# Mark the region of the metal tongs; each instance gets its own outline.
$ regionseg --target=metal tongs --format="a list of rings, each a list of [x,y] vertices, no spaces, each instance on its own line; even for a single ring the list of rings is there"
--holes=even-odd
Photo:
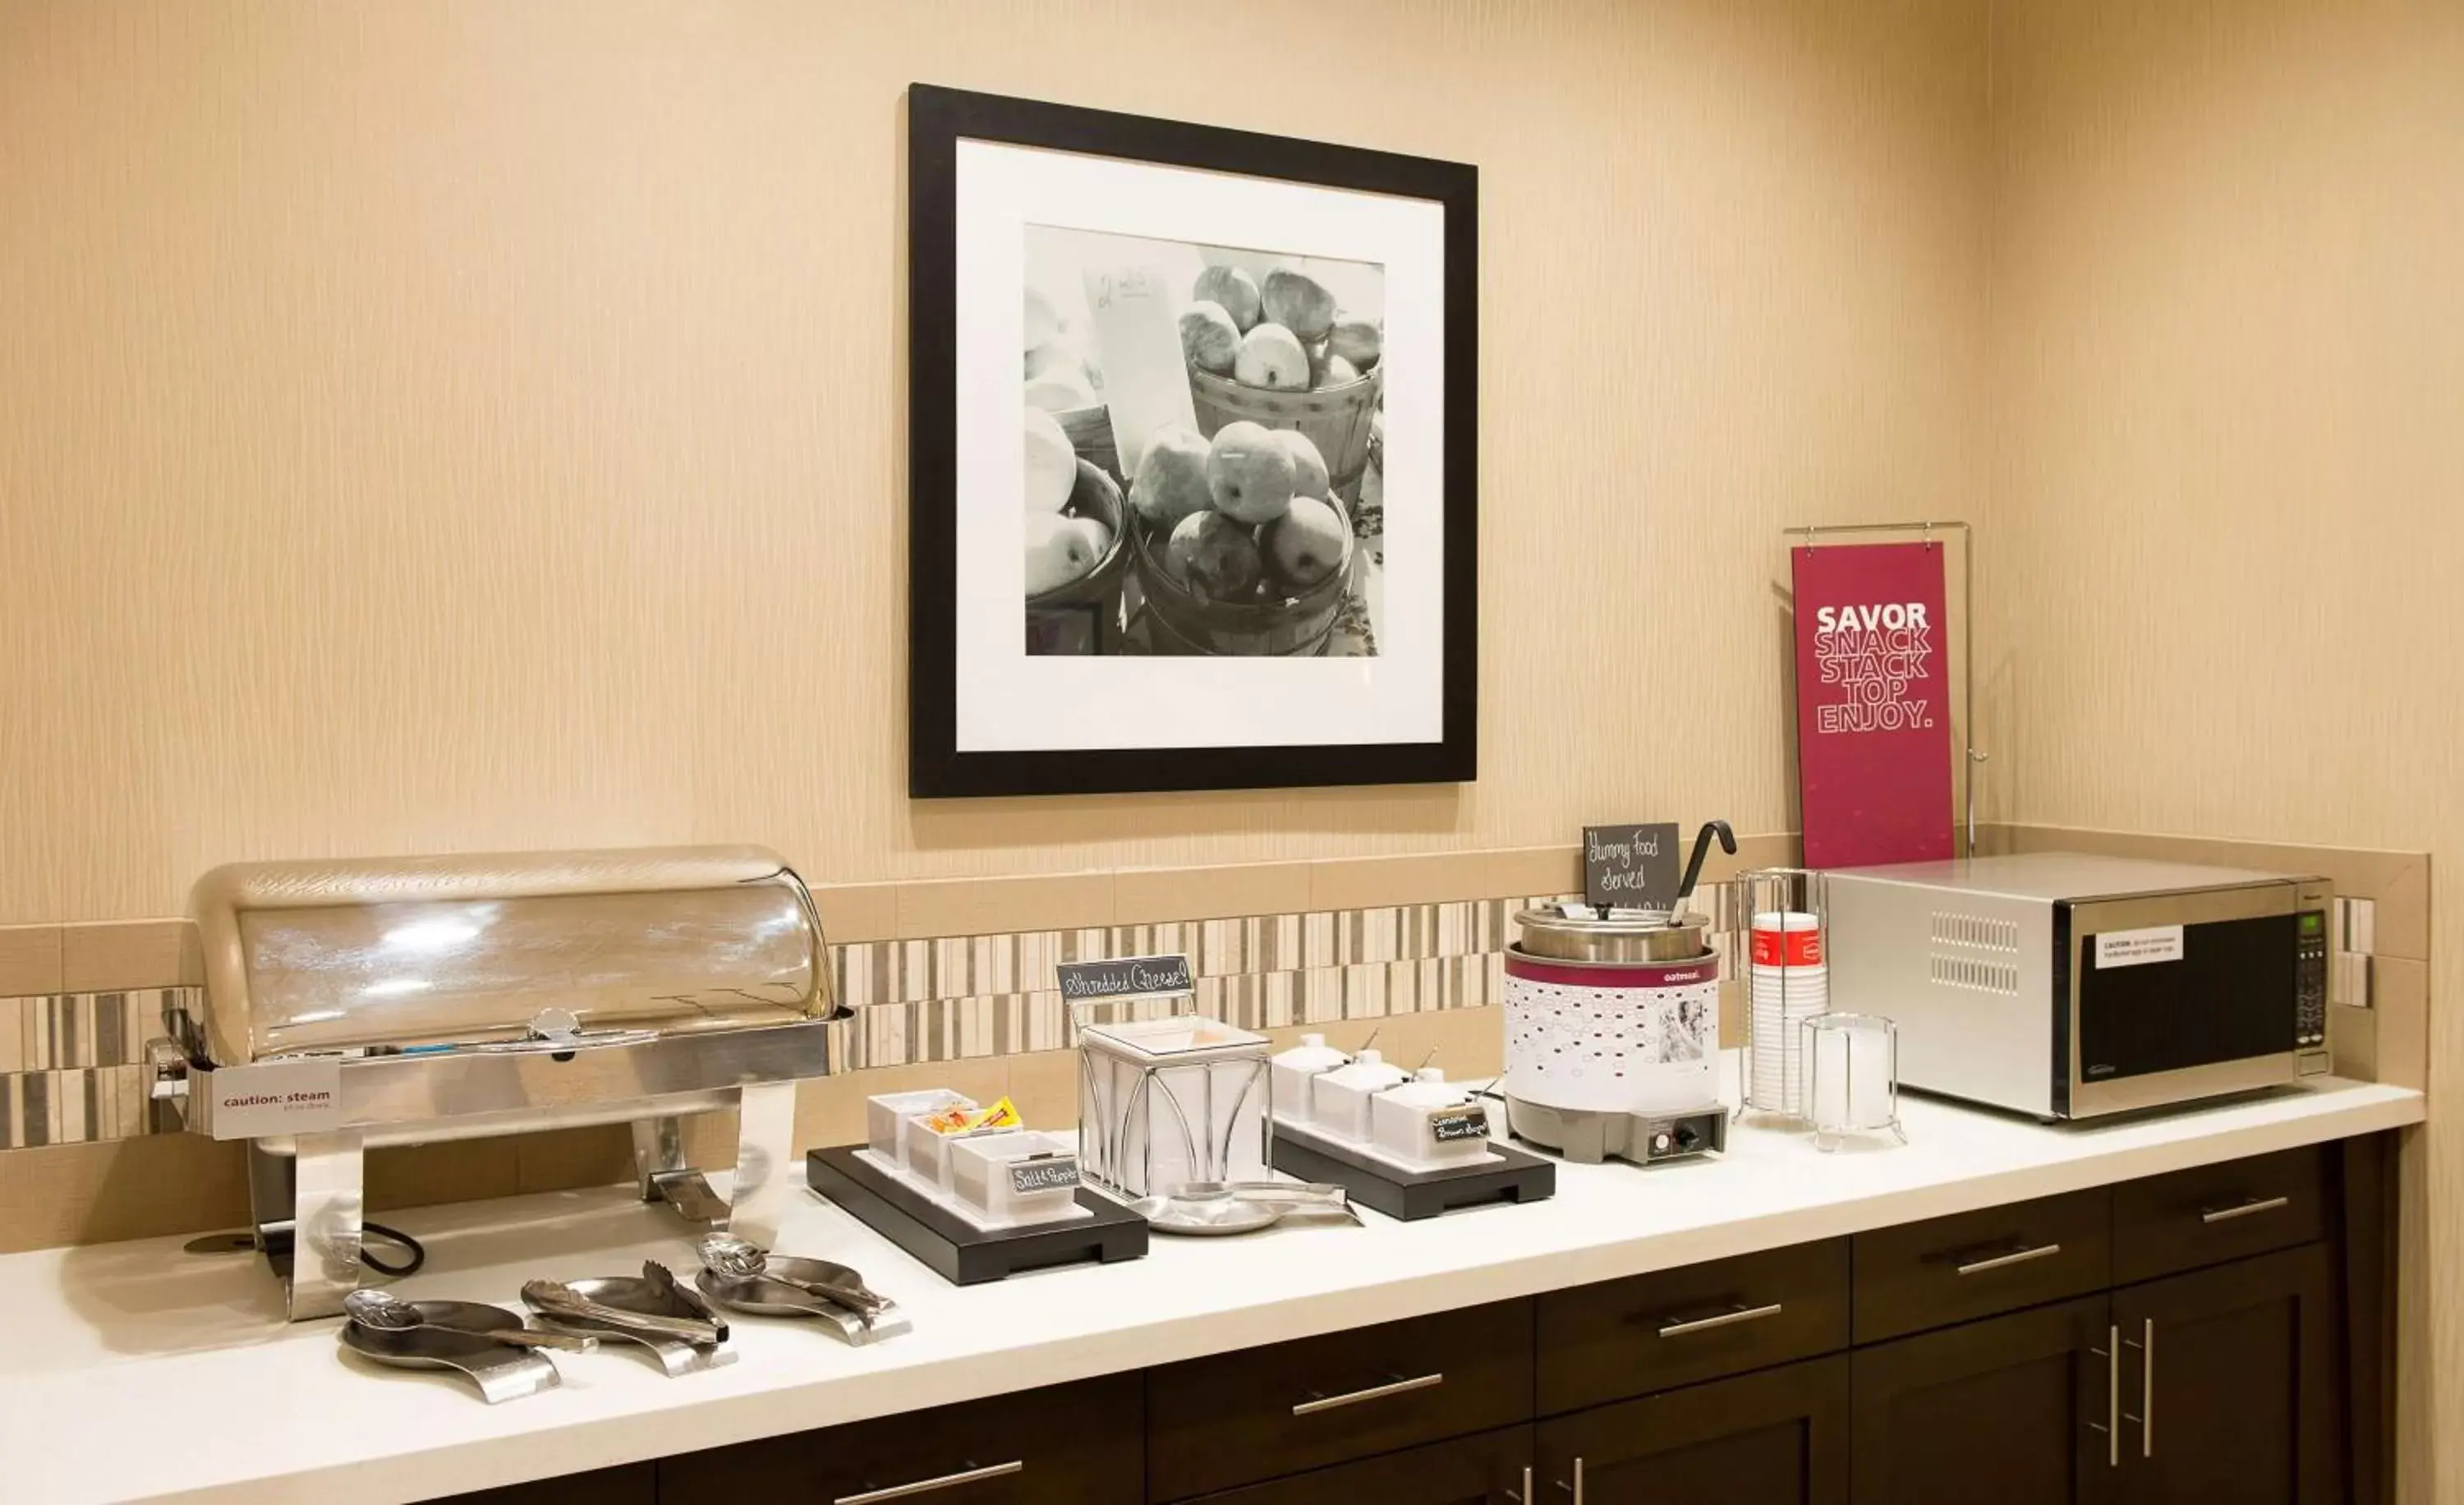
[[[670,1339],[700,1346],[716,1345],[726,1338],[725,1325],[712,1317],[688,1318],[608,1305],[593,1299],[558,1281],[533,1280],[521,1287],[523,1300],[549,1319],[578,1318],[626,1332]],[[663,1268],[648,1278],[672,1294],[683,1290]]]

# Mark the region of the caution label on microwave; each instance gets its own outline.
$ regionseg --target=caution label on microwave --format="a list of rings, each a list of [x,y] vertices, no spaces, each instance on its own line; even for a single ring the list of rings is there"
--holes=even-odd
[[[2185,953],[2185,926],[2173,925],[2103,933],[2095,936],[2097,966],[2102,969],[2181,961]]]

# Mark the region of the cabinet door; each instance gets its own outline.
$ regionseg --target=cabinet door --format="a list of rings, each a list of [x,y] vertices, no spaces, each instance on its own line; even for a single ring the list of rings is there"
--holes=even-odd
[[[1142,1376],[1134,1372],[660,1459],[658,1466],[658,1505],[738,1505],[774,1499],[803,1505],[870,1505],[913,1498],[922,1505],[1134,1505],[1144,1498]]]
[[[2196,1505],[2228,1500],[2237,1505],[2328,1505],[2342,1498],[2342,1416],[2328,1254],[2324,1245],[2312,1245],[2118,1291],[2112,1301],[2123,1349],[2123,1470],[2129,1505]]]
[[[1594,1505],[1845,1505],[1849,1490],[1850,1359],[1842,1354],[1604,1406],[1541,1423],[1538,1432],[1540,1499]]]
[[[1989,1496],[1995,1505],[2101,1505],[2111,1498],[2120,1457],[2118,1335],[2103,1295],[1963,1325],[1859,1351],[1853,1356],[1853,1496],[1858,1505],[1965,1505]]]
[[[1371,1499],[1381,1505],[1527,1505],[1532,1477],[1532,1438],[1529,1427],[1515,1427],[1315,1471],[1279,1480],[1204,1496],[1200,1505],[1356,1505]]]

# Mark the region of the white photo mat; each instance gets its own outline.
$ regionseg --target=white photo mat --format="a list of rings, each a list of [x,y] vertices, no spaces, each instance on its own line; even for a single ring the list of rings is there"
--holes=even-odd
[[[1445,207],[1436,202],[961,139],[956,152],[956,749],[961,752],[1440,742],[1443,738]],[[1020,382],[1025,232],[1029,224],[1375,262],[1385,267],[1383,496],[1385,499],[1383,614],[1375,658],[1042,656],[1025,653],[1017,587],[1024,524]]]

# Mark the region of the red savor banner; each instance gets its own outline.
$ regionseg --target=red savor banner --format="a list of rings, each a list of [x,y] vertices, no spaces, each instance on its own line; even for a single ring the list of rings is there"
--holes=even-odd
[[[1806,866],[1827,868],[1944,859],[1953,855],[1950,735],[1943,549],[1936,543],[1799,546],[1793,551],[1796,634],[1796,689],[1801,814]]]

